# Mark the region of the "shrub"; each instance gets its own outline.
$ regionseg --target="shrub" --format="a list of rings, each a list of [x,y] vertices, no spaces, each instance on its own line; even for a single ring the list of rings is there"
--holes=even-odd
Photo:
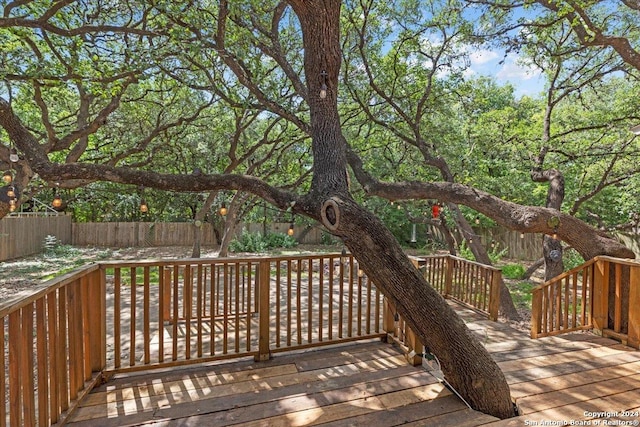
[[[77,256],[80,251],[72,246],[63,244],[56,236],[51,235],[47,235],[43,242],[43,249],[45,254],[50,257],[56,257],[60,258],[65,257],[70,257]]]
[[[521,279],[525,273],[525,269],[522,265],[518,264],[509,264],[501,267],[503,277],[509,279]]]
[[[567,271],[579,266],[585,262],[583,258],[576,250],[572,249],[566,249],[564,252],[563,260],[565,271]]]

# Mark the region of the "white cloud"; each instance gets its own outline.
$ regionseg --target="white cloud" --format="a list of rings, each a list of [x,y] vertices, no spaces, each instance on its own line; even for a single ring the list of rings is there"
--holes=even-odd
[[[534,79],[540,78],[541,72],[533,66],[527,64],[513,56],[508,56],[500,68],[496,73],[496,78],[500,80],[518,81]]]
[[[497,52],[489,50],[484,49],[473,52],[469,56],[470,62],[472,66],[475,65],[482,65],[497,59],[500,55]]]

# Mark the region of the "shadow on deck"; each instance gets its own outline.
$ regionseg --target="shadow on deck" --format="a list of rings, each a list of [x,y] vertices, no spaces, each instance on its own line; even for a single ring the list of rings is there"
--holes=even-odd
[[[533,340],[524,332],[516,330],[503,323],[492,322],[472,311],[451,303],[490,352],[505,374],[522,416],[502,421],[467,408],[463,402],[422,368],[408,365],[403,354],[394,346],[375,340],[343,344],[326,348],[278,354],[268,362],[255,362],[251,359],[120,375],[94,390],[81,403],[69,422],[70,426],[125,426],[129,425],[162,426],[292,426],[312,425],[335,426],[463,426],[584,425],[637,425],[640,419],[640,352],[615,341],[588,333],[576,333]],[[601,417],[600,412],[611,413]]]

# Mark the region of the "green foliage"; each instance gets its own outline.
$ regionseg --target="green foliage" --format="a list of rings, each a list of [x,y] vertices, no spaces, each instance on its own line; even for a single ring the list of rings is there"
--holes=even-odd
[[[572,249],[568,249],[564,251],[563,260],[565,271],[570,270],[583,264],[585,261],[581,255],[576,251]]]
[[[73,257],[79,255],[79,250],[71,245],[66,245],[61,242],[56,236],[51,235],[47,235],[43,242],[43,249],[46,256],[51,257],[58,258]]]
[[[229,250],[232,252],[242,252],[257,253],[264,252],[270,249],[279,248],[290,248],[295,246],[299,243],[292,237],[282,233],[267,233],[267,235],[263,235],[262,233],[255,233],[243,232],[239,238],[232,241],[229,246]]]
[[[505,256],[508,251],[506,247],[501,249],[499,244],[494,244],[487,252],[492,264],[496,264]],[[460,246],[458,251],[458,255],[463,258],[474,261],[476,260],[471,250],[468,246],[465,239]]]
[[[517,283],[508,285],[514,304],[518,308],[522,308],[531,309],[532,294],[532,290],[536,285],[532,283],[527,281],[523,281]]]
[[[501,267],[503,277],[507,279],[521,279],[525,273],[525,269],[522,265],[518,264],[509,264]]]

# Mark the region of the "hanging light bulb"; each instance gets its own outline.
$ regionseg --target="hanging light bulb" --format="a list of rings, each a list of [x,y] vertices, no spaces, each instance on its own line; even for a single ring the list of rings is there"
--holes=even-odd
[[[19,158],[18,154],[12,151],[10,154],[9,159],[11,162],[15,163],[19,161]]]
[[[321,99],[325,99],[327,95],[327,89],[328,91],[327,82],[327,76],[328,76],[327,72],[323,70],[321,73],[322,78],[323,76],[323,81],[321,85],[321,89],[320,90],[319,95]]]
[[[59,183],[56,183],[56,192],[54,198],[52,202],[52,206],[55,208],[60,208],[62,205],[62,199],[59,193]]]
[[[8,184],[12,182],[13,180],[13,176],[11,172],[12,171],[5,171],[2,178],[4,182],[4,183]]]
[[[60,195],[58,194],[56,194],[52,202],[52,206],[55,208],[60,208],[62,205],[62,199]]]
[[[144,198],[142,198],[140,204],[140,212],[144,214],[148,212],[148,206]]]
[[[357,273],[358,275],[358,277],[362,277],[364,276],[364,272],[363,270],[359,268]]]
[[[226,206],[225,202],[222,202],[221,206],[219,210],[220,215],[222,216],[226,216],[228,211],[227,207]]]
[[[14,212],[16,209],[16,201],[15,199],[11,199],[9,202],[9,210],[10,212]]]
[[[558,239],[557,230],[558,229],[554,229],[552,236],[553,239],[556,240]]]
[[[7,197],[12,198],[12,199],[16,197],[15,188],[14,186],[10,186],[7,191]]]
[[[524,239],[525,235],[525,233],[523,232],[520,233],[520,238],[523,239]]]
[[[294,223],[292,222],[289,227],[287,231],[287,233],[289,236],[293,236],[294,234]]]
[[[480,216],[476,216],[475,220],[475,224],[478,224],[476,225],[480,224]]]

